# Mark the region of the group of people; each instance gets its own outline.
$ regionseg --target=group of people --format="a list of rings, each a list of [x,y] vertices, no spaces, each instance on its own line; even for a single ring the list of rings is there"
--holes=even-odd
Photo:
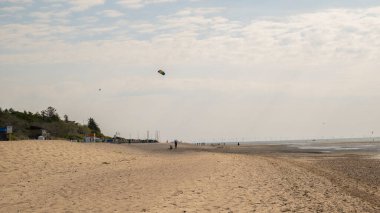
[[[178,143],[178,141],[176,140],[174,140],[174,149],[177,149]],[[173,149],[172,145],[170,145],[169,149]],[[168,141],[167,142],[168,144]]]

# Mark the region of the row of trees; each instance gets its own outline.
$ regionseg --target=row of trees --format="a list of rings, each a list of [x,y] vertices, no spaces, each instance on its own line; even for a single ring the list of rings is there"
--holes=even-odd
[[[54,107],[50,106],[40,112],[33,113],[29,111],[25,111],[21,112],[15,110],[11,108],[5,109],[0,108],[0,125],[12,125],[13,121],[9,117],[10,115],[34,125],[36,124],[51,123],[52,126],[54,126],[54,123],[66,123],[71,125],[82,126],[74,121],[70,121],[68,115],[64,115],[62,120]],[[88,121],[87,126],[91,131],[99,136],[103,136],[99,127],[95,120],[93,118],[89,118]]]
[[[12,108],[8,109],[4,109],[0,108],[0,114],[2,113],[15,115],[20,118],[30,121],[38,121],[40,120],[52,122],[50,121],[61,121],[60,117],[57,112],[55,108],[51,106],[44,110],[43,110],[40,112],[33,113],[29,111],[28,112],[24,110],[25,111],[21,112],[17,111]],[[68,122],[68,116],[64,114],[65,122]]]

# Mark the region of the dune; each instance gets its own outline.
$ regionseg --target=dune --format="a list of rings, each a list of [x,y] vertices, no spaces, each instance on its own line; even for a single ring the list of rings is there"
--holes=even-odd
[[[331,167],[331,164],[341,165],[340,161],[330,162],[328,157],[282,154],[255,153],[251,154],[229,153],[217,148],[213,151],[209,148],[203,149],[181,144],[178,150],[169,150],[167,144],[144,144],[122,145],[95,143],[76,143],[64,141],[14,141],[0,143],[0,212],[170,212],[345,212],[380,212],[380,195],[376,177],[374,182],[356,180],[354,175],[347,174],[342,169]],[[375,173],[380,168],[375,166]]]

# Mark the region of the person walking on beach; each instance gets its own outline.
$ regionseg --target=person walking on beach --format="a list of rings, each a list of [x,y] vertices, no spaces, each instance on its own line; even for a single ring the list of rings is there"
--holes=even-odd
[[[177,149],[177,142],[178,144],[177,140],[174,141],[175,149]]]

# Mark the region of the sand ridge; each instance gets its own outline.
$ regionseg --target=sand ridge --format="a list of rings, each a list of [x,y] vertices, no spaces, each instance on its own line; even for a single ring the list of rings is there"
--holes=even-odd
[[[63,141],[49,141],[45,142],[29,141],[1,142],[0,147],[0,212],[153,212],[351,212],[378,212],[380,207],[376,201],[367,200],[355,195],[344,189],[344,185],[338,184],[324,174],[312,171],[316,164],[312,161],[285,155],[246,155],[230,153],[197,151],[184,146],[177,150],[168,150],[166,144],[146,145],[118,145],[97,143],[93,144],[75,143]],[[379,197],[378,188],[374,188],[372,192],[375,199]],[[341,181],[353,180],[341,175]]]

